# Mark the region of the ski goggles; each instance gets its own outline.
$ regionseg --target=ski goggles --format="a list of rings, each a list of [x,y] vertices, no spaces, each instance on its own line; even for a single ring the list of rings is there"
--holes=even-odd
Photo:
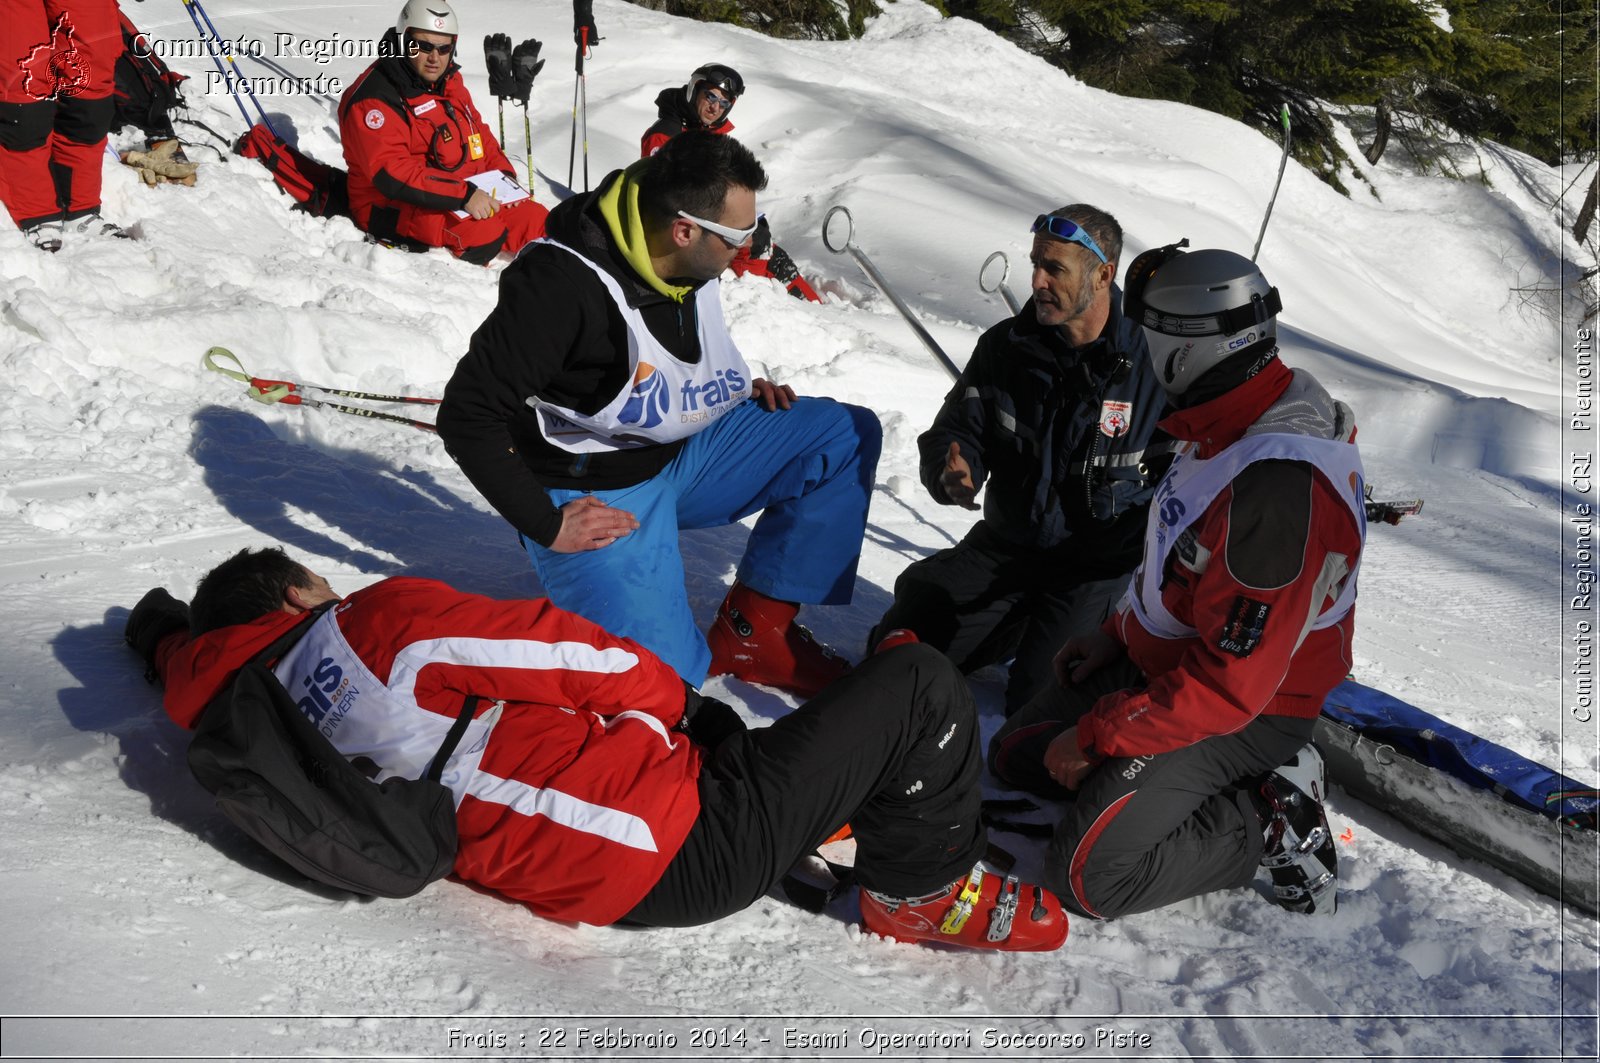
[[[1042,232],[1061,240],[1078,244],[1091,252],[1103,263],[1109,263],[1108,257],[1085,229],[1070,219],[1052,214],[1041,214],[1036,217],[1030,231],[1035,234]]]
[[[702,91],[702,98],[721,111],[726,112],[733,106],[734,100],[718,92],[707,89]]]
[[[716,235],[730,247],[736,249],[741,247],[752,238],[765,219],[764,214],[759,214],[755,223],[750,227],[743,229],[730,228],[689,214],[682,210],[678,210],[677,215]]]
[[[1142,326],[1164,334],[1177,336],[1226,335],[1230,336],[1258,325],[1283,310],[1279,289],[1272,287],[1265,296],[1256,293],[1248,303],[1207,315],[1191,316],[1166,313],[1150,308],[1143,299],[1149,284],[1163,264],[1185,253],[1182,249],[1189,246],[1188,238],[1184,238],[1177,242],[1148,250],[1136,257],[1127,269],[1123,291],[1123,311],[1126,318]]]

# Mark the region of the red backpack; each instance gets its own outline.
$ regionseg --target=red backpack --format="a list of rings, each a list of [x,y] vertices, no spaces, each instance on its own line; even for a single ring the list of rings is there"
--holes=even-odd
[[[346,170],[314,160],[276,135],[264,123],[256,123],[235,145],[234,151],[243,157],[257,159],[268,169],[278,187],[295,201],[294,209],[304,211],[316,217],[350,217]]]

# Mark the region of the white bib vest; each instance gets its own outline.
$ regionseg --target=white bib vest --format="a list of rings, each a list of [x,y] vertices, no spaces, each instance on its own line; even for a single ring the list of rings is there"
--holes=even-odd
[[[1160,589],[1165,557],[1181,534],[1202,515],[1218,495],[1249,465],[1260,460],[1286,459],[1307,462],[1322,472],[1335,487],[1356,523],[1364,544],[1366,532],[1363,470],[1355,444],[1291,433],[1267,432],[1243,438],[1209,460],[1194,457],[1195,443],[1184,444],[1156,490],[1147,524],[1143,556],[1129,589],[1128,601],[1143,629],[1168,640],[1194,637],[1198,631],[1176,619],[1164,605]],[[1310,629],[1325,629],[1341,621],[1355,603],[1359,558],[1344,580],[1335,603],[1316,618]]]
[[[599,278],[627,324],[629,382],[597,413],[583,414],[530,395],[525,402],[536,410],[542,435],[552,444],[574,454],[621,450],[676,441],[697,433],[750,395],[751,373],[743,357],[728,334],[721,310],[719,282],[713,279],[693,293],[701,358],[695,365],[677,360],[651,333],[638,310],[630,306],[620,285],[610,274],[583,255],[553,240],[538,240],[572,254]]]
[[[344,639],[335,617],[337,605],[315,621],[302,638],[278,663],[273,671],[303,713],[345,758],[369,757],[378,767],[375,783],[397,776],[415,780],[423,776],[455,721],[453,717],[417,707],[413,695],[416,672],[408,666],[406,650],[395,659],[388,688],[373,675]],[[463,737],[447,761],[439,781],[453,792],[458,808],[477,769],[493,727],[502,713],[498,704],[468,724]]]

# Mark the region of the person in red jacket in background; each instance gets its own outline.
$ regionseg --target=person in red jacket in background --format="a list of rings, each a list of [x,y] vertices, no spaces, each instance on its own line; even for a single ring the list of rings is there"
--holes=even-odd
[[[728,117],[734,105],[745,90],[745,83],[736,70],[723,64],[709,63],[696,68],[684,86],[671,86],[660,91],[655,100],[659,118],[641,137],[641,157],[652,157],[671,139],[686,131],[698,130],[726,136],[735,129]],[[798,270],[791,257],[773,242],[764,214],[758,219],[760,227],[748,246],[741,249],[729,267],[737,277],[749,273],[778,280],[795,297],[821,302],[820,296]]]
[[[746,908],[848,820],[857,840],[856,872],[867,929],[888,937],[1012,951],[1057,949],[1067,937],[1067,918],[1049,891],[981,869],[988,838],[980,816],[978,728],[972,699],[959,673],[931,648],[909,644],[875,657],[817,698],[769,727],[749,731],[733,708],[697,692],[651,652],[545,600],[500,601],[460,592],[429,579],[391,577],[340,599],[323,579],[275,549],[241,551],[201,579],[190,609],[159,588],[148,593],[128,616],[127,639],[165,684],[164,707],[176,723],[190,728],[241,667],[319,605],[335,601],[271,667],[293,697],[337,674],[345,680],[332,701],[303,698],[300,706],[343,755],[372,761],[375,782],[422,773],[465,698],[483,699],[439,778],[455,795],[459,843],[453,873],[520,901],[543,917],[602,925],[685,926],[704,924]]]
[[[1207,892],[1249,884],[1259,865],[1269,868],[1275,901],[1294,912],[1330,913],[1337,902],[1337,855],[1322,804],[1325,782],[1321,756],[1310,742],[1325,697],[1351,668],[1357,575],[1367,527],[1353,413],[1302,370],[1290,370],[1279,361],[1275,335],[1281,297],[1248,258],[1220,249],[1185,251],[1171,245],[1144,253],[1129,266],[1124,297],[1125,316],[1143,328],[1154,373],[1175,409],[1158,425],[1184,444],[1157,488],[1148,514],[1143,558],[1117,611],[1098,632],[1069,638],[1054,660],[1058,681],[1008,720],[990,744],[990,765],[1003,782],[1069,801],[1047,857],[1047,879],[1070,909],[1098,919],[1146,911]]]
[[[63,234],[124,235],[119,227],[100,219],[103,155],[113,115],[113,69],[123,47],[116,0],[9,0],[0,4],[0,197],[17,226],[42,250],[59,251]]]
[[[458,19],[444,0],[409,0],[379,46],[380,57],[343,93],[339,105],[341,136],[349,174],[350,210],[357,225],[381,241],[425,247],[443,247],[469,263],[486,264],[502,251],[514,252],[543,233],[547,210],[529,198],[506,206],[467,178],[499,172],[515,180],[515,170],[470,98],[454,56],[459,34]]]

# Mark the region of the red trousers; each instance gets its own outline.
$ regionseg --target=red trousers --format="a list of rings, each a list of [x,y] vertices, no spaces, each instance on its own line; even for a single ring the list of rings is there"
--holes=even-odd
[[[70,220],[99,209],[105,140],[113,116],[113,68],[122,45],[116,0],[0,0],[0,199],[20,228],[62,216]]]
[[[400,204],[395,228],[399,235],[435,247],[444,247],[456,256],[474,264],[484,265],[502,250],[514,254],[526,244],[544,235],[547,209],[530,198],[500,209],[494,216],[485,219],[457,218],[453,212],[426,209],[409,204]]]

